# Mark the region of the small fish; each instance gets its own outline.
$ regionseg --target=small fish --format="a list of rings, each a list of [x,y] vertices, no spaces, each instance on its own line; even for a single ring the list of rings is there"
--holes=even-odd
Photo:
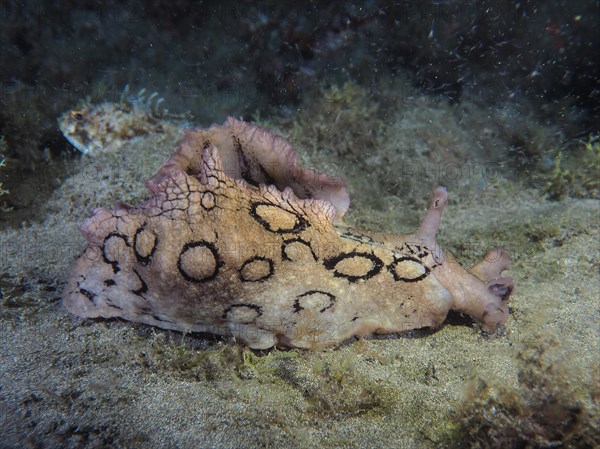
[[[162,107],[164,100],[155,92],[147,96],[145,89],[140,90],[136,95],[130,94],[127,85],[122,94],[119,102],[105,102],[98,104],[93,104],[86,100],[81,102],[76,108],[61,115],[58,120],[58,127],[66,139],[78,150],[82,153],[90,156],[94,156],[102,152],[117,151],[125,142],[134,137],[156,132],[163,132],[162,118],[168,118],[180,119],[189,117],[185,114],[173,114]]]

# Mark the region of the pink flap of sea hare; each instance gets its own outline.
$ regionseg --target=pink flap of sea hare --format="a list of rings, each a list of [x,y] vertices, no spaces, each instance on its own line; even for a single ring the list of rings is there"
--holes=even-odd
[[[286,140],[259,127],[229,117],[224,125],[188,131],[178,150],[146,184],[153,198],[134,208],[119,204],[112,210],[99,208],[80,227],[89,244],[74,265],[63,297],[67,310],[82,317],[116,317],[169,329],[231,335],[257,350],[277,346],[315,349],[330,346],[354,336],[399,332],[424,327],[439,328],[450,310],[466,314],[482,324],[484,331],[493,332],[508,319],[508,300],[513,288],[512,278],[502,277],[511,260],[499,247],[488,252],[481,263],[467,271],[437,245],[435,238],[447,197],[446,188],[436,187],[428,210],[418,230],[410,235],[370,234],[338,224],[349,206],[349,198],[344,182],[296,165],[296,153]]]

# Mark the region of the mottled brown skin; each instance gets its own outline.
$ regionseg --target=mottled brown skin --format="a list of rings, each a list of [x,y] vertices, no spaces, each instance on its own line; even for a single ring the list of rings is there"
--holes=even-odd
[[[85,102],[79,108],[63,113],[58,120],[58,125],[65,138],[79,151],[90,156],[94,156],[104,152],[115,151],[134,137],[151,133],[163,131],[161,123],[151,113],[140,107],[135,107],[128,103],[123,102],[117,103],[103,103],[95,105]]]
[[[435,236],[447,197],[445,188],[435,188],[431,205],[418,231],[411,235],[367,234],[338,224],[348,203],[344,182],[296,166],[295,154],[287,142],[255,126],[229,118],[224,126],[189,132],[179,150],[147,184],[154,198],[137,207],[117,206],[114,210],[98,209],[81,227],[89,245],[74,266],[63,298],[68,311],[83,317],[117,317],[169,329],[232,335],[253,348],[263,349],[275,346],[317,349],[337,344],[353,336],[400,332],[416,328],[440,326],[451,309],[471,316],[490,332],[507,321],[512,279],[500,277],[511,261],[502,250],[488,253],[485,260],[469,271],[463,268],[436,245]]]

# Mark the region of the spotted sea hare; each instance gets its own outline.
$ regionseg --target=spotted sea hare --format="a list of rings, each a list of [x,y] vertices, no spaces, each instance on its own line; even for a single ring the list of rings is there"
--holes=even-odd
[[[252,348],[262,349],[274,346],[316,349],[334,345],[354,336],[402,332],[411,329],[441,326],[450,310],[466,314],[482,324],[484,331],[493,332],[508,319],[508,301],[513,288],[512,278],[501,275],[510,266],[510,258],[501,248],[492,249],[473,269],[465,269],[436,243],[436,234],[448,196],[445,187],[435,187],[429,208],[416,232],[407,235],[366,233],[341,224],[350,202],[344,181],[298,166],[295,151],[286,140],[252,124],[230,118],[222,125],[214,125],[207,129],[188,130],[177,151],[146,184],[153,197],[139,206],[118,205],[113,209],[98,208],[80,227],[89,245],[75,263],[63,297],[67,310],[82,317],[115,317],[174,330],[232,335]]]

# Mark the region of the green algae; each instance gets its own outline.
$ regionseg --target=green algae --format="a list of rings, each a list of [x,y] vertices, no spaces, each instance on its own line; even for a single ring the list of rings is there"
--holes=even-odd
[[[552,334],[545,333],[537,336],[520,350],[518,356],[521,366],[519,373],[519,384],[517,388],[486,381],[480,374],[471,379],[465,398],[444,438],[447,447],[481,449],[486,448],[503,449],[559,447],[570,448],[595,448],[600,444],[600,430],[592,428],[593,416],[598,414],[598,404],[589,402],[590,397],[599,397],[600,389],[590,374],[578,373],[578,367]],[[586,379],[592,389],[583,388],[572,381],[577,378]]]
[[[144,356],[147,366],[156,372],[169,373],[183,380],[203,383],[224,381],[232,382],[240,395],[247,397],[260,386],[286,391],[293,390],[302,396],[307,404],[305,412],[309,419],[326,418],[341,419],[366,413],[385,414],[391,407],[391,394],[385,385],[370,378],[355,367],[356,359],[353,351],[329,351],[325,354],[315,355],[305,352],[273,350],[267,351],[255,351],[232,343],[226,344],[216,343],[211,347],[199,349],[192,346],[185,339],[167,338],[164,333],[157,333],[152,341],[152,350]]]
[[[554,158],[554,166],[551,173],[547,176],[546,185],[546,190],[551,199],[559,199],[568,195],[570,196],[586,198],[600,198],[600,136],[596,135],[590,134],[587,139],[577,142],[576,148],[571,151],[559,150]]]

